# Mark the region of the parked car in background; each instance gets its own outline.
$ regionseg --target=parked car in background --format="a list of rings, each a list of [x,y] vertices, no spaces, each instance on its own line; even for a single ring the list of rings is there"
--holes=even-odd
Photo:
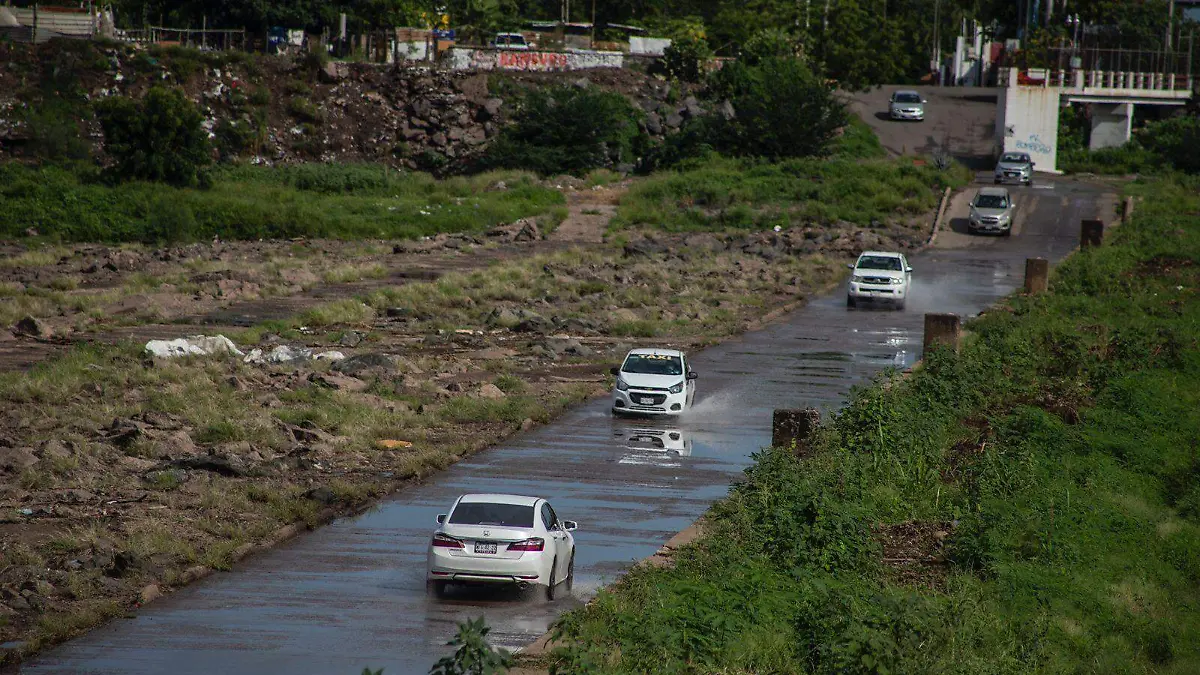
[[[503,494],[467,494],[458,498],[449,513],[437,516],[439,527],[432,536],[427,557],[427,587],[440,598],[448,584],[500,584],[524,587],[535,585],[542,586],[548,599],[554,599],[559,584],[570,590],[573,583],[575,544],[572,533],[578,527],[574,521],[559,520],[549,502],[542,498]]]
[[[998,233],[1006,236],[1010,235],[1015,215],[1015,205],[1009,192],[1006,188],[986,187],[980,189],[971,203],[968,226],[970,232],[985,232]]]
[[[1007,152],[1002,154],[994,170],[994,183],[999,184],[1013,182],[1027,185],[1033,185],[1033,169],[1035,165],[1028,153],[1018,152]]]
[[[500,49],[517,50],[528,51],[532,46],[528,43],[523,35],[519,33],[497,33],[491,43],[491,46]]]
[[[856,263],[848,265],[853,271],[847,288],[847,306],[856,307],[860,302],[878,301],[888,303],[899,309],[904,308],[908,290],[910,285],[912,270],[903,254],[894,252],[866,251],[861,254]]]
[[[900,90],[893,93],[889,102],[889,117],[894,120],[907,120],[924,121],[924,106],[927,102],[918,92],[911,90]]]

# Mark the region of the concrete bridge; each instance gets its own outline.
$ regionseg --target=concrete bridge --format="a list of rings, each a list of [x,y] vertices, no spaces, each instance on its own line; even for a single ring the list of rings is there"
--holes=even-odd
[[[1057,137],[1060,108],[1071,103],[1087,103],[1092,105],[1091,149],[1120,146],[1131,139],[1133,111],[1135,105],[1184,105],[1193,95],[1193,78],[1189,75],[1138,72],[1023,70],[1013,68],[1002,74],[996,112],[996,131],[998,150],[1029,152],[1039,171],[1056,172]]]

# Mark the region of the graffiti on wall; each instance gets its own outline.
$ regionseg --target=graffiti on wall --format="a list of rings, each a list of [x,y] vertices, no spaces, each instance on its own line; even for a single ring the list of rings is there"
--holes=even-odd
[[[1041,140],[1038,134],[1029,134],[1028,140],[1018,141],[1015,144],[1018,149],[1033,153],[1038,153],[1049,154],[1053,150]]]
[[[464,49],[454,48],[451,55],[451,67],[456,70],[505,70],[539,72],[565,71],[598,68],[620,68],[624,65],[622,53],[600,52],[567,52],[519,51],[487,49]]]

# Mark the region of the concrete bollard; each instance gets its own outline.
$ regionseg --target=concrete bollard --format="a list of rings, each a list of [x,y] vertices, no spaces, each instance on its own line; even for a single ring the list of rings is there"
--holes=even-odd
[[[1049,267],[1048,260],[1043,258],[1031,258],[1026,259],[1025,270],[1025,292],[1030,295],[1045,292],[1048,287],[1048,275]]]
[[[959,316],[955,314],[925,313],[923,348],[924,352],[928,352],[933,344],[938,343],[946,345],[957,352],[961,336],[961,324]]]
[[[796,454],[803,454],[807,451],[810,435],[820,426],[820,412],[814,408],[803,409],[777,409],[773,411],[772,430],[772,446],[778,448],[794,447]]]
[[[1086,219],[1081,221],[1081,248],[1097,247],[1102,244],[1104,232],[1104,221],[1095,219]]]

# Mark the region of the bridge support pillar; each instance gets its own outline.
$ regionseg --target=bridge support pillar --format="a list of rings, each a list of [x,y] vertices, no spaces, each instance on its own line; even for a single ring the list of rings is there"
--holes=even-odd
[[[1095,150],[1123,145],[1131,139],[1133,109],[1134,103],[1094,103],[1092,107],[1091,134],[1089,149]]]

